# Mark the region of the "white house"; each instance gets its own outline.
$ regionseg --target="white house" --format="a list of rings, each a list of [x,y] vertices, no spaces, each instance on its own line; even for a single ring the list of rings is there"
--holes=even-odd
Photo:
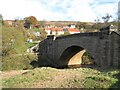
[[[74,34],[79,33],[81,32],[77,29],[73,28],[67,28],[67,30],[70,34]]]
[[[46,31],[47,35],[51,35],[51,28],[45,28],[45,33]]]
[[[110,31],[117,31],[117,26],[114,26],[112,23],[110,26]]]
[[[67,26],[70,28],[75,28],[77,26],[75,24],[71,24]]]
[[[62,28],[45,28],[45,30],[47,33],[47,35],[59,35],[64,34],[64,32]]]
[[[39,37],[40,36],[40,32],[34,32],[34,34],[37,38],[37,35]]]

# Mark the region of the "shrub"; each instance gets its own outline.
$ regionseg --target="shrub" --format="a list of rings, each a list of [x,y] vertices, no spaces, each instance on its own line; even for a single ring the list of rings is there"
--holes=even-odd
[[[13,55],[9,56],[3,57],[2,62],[3,63],[2,68],[3,72],[5,70],[19,70],[28,69],[32,69],[33,68],[30,64],[32,61],[37,60],[36,56],[34,55]]]
[[[3,54],[2,52],[3,56],[4,56],[12,54],[24,53],[24,52],[27,48],[25,45],[24,39],[24,35],[22,30],[19,30],[14,27],[3,27],[3,28],[2,32],[3,30],[2,34],[3,38],[2,39],[2,50]]]
[[[83,55],[82,60],[82,64],[94,64],[94,60],[88,52],[85,52]]]

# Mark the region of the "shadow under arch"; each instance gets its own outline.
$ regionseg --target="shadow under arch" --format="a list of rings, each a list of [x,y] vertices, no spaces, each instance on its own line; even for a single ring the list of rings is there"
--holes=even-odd
[[[72,68],[81,67],[83,63],[83,56],[84,54],[85,56],[87,51],[83,48],[79,46],[74,46],[76,45],[72,46],[71,46],[64,50],[60,57],[60,63],[61,67],[59,68],[67,68],[65,67],[69,68]]]

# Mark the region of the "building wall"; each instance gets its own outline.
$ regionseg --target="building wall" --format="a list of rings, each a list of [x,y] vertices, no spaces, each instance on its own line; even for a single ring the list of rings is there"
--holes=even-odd
[[[68,33],[73,34],[79,33],[81,32],[70,32]]]
[[[47,35],[51,35],[51,30],[45,30],[47,33]]]

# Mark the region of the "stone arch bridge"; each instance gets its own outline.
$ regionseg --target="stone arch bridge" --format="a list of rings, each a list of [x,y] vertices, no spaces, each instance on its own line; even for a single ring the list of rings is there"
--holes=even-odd
[[[104,31],[105,32],[101,31],[102,32],[95,32],[83,33],[75,34],[64,36],[55,37],[53,36],[48,36],[46,39],[39,43],[39,48],[38,61],[40,66],[50,66],[58,68],[60,67],[64,67],[64,66],[81,64],[81,58],[83,54],[85,51],[89,52],[92,57],[97,65],[102,67],[107,66],[118,66],[120,62],[120,34],[116,32],[112,31],[114,32]],[[76,54],[79,55],[79,59],[77,59],[74,57]],[[71,58],[72,57],[73,57],[72,61]]]

